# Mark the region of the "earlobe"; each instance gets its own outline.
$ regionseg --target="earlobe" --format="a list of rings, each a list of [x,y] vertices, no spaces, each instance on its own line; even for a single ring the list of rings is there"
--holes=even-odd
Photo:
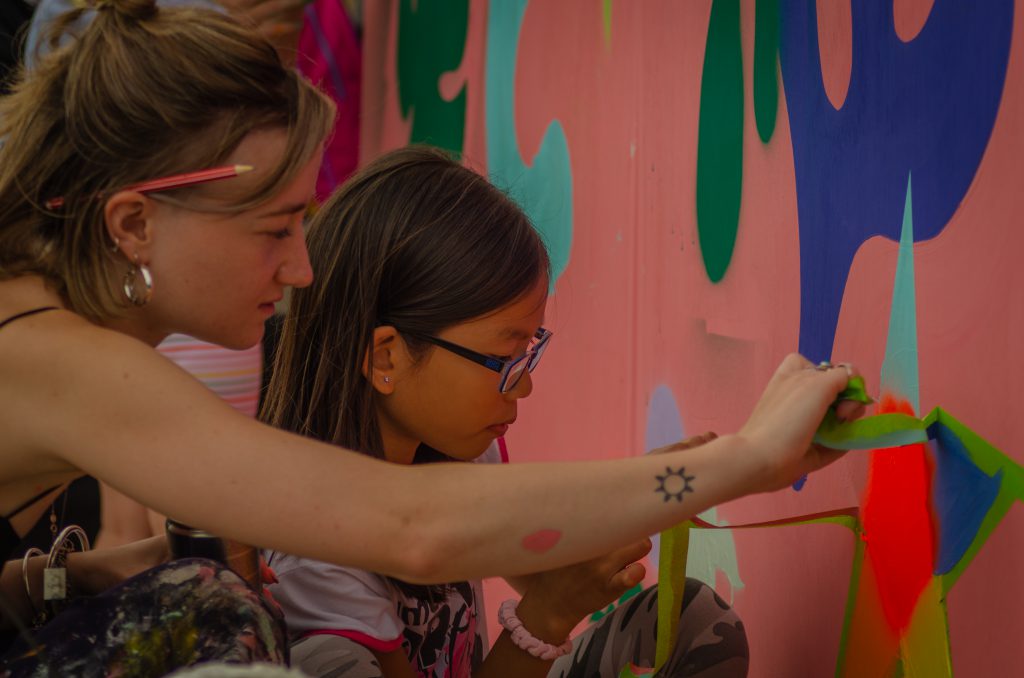
[[[150,202],[141,194],[134,191],[119,191],[109,198],[104,209],[105,221],[113,252],[122,251],[130,259],[140,259],[145,263],[148,259],[147,251],[152,241],[152,226],[150,218]]]
[[[395,379],[397,366],[394,352],[397,346],[398,331],[392,326],[381,326],[374,329],[372,342],[363,361],[362,370],[364,378],[370,380],[374,389],[384,395],[389,395],[395,391]]]

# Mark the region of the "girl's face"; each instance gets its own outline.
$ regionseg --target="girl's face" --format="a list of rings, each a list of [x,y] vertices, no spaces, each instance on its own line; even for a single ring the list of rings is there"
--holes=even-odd
[[[303,216],[313,196],[321,158],[319,153],[303,167],[293,181],[265,203],[241,213],[219,214],[182,208],[148,199],[151,241],[141,256],[153,272],[154,290],[151,301],[134,320],[144,325],[143,333],[158,338],[173,332],[181,332],[234,349],[250,348],[261,339],[265,322],[288,286],[307,286],[313,279],[302,227]],[[285,148],[286,134],[282,129],[250,133],[225,164],[248,164],[256,168],[250,173],[197,187],[194,198],[197,208],[205,201],[228,206],[278,166]]]
[[[466,358],[434,346],[428,348],[417,363],[412,360],[401,337],[396,337],[391,355],[391,393],[378,398],[378,418],[387,460],[399,463],[411,463],[419,444],[424,443],[456,459],[471,460],[483,453],[494,439],[502,435],[516,419],[518,399],[528,396],[532,390],[531,375],[526,371],[516,386],[507,393],[499,392],[500,375]],[[546,278],[541,280],[523,297],[492,314],[451,327],[437,334],[439,338],[485,355],[505,360],[522,356],[543,322],[549,284]]]

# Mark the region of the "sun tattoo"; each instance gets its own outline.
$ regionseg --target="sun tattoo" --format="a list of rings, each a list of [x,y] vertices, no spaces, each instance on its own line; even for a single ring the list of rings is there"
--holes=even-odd
[[[685,467],[680,467],[679,471],[673,471],[670,467],[666,467],[666,474],[656,476],[660,484],[655,491],[664,493],[664,503],[674,498],[678,502],[682,503],[684,493],[689,492],[694,492],[690,482],[695,479],[695,476],[689,476],[685,475]]]

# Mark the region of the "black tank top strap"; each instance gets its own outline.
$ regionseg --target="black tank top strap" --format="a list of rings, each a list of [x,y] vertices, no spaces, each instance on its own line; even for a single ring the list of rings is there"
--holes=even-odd
[[[52,493],[60,487],[60,485],[55,485],[41,492],[23,503],[2,517],[5,519],[10,520],[48,495]]]
[[[22,312],[14,315],[4,320],[0,321],[0,329],[12,322],[21,318],[52,310],[59,310],[59,307],[51,306],[46,307],[42,307]]]

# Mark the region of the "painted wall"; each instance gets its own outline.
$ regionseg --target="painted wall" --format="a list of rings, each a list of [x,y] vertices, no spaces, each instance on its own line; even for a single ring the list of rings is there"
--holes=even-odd
[[[557,333],[509,440],[513,460],[613,458],[708,430],[726,433],[739,428],[778,361],[790,351],[857,362],[875,393],[893,396],[921,416],[939,404],[1017,463],[1024,461],[1024,431],[1016,387],[1024,376],[1024,231],[1019,224],[1024,210],[1024,17],[1012,0],[879,0],[660,0],[515,0],[365,4],[361,159],[416,139],[450,147],[521,200],[549,244],[558,274],[546,324]],[[1024,512],[1016,500],[948,593],[933,591],[934,517],[929,508],[933,462],[924,449],[903,454],[856,452],[797,489],[736,501],[704,516],[713,523],[733,525],[853,506],[863,508],[860,537],[835,524],[693,533],[689,568],[733,602],[748,627],[755,676],[835,674],[857,537],[866,542],[865,582],[881,602],[872,637],[846,633],[846,654],[877,656],[871,665],[837,664],[846,675],[889,675],[899,656],[908,675],[915,673],[907,636],[932,633],[926,647],[947,642],[954,673],[963,676],[1005,675],[1003,667],[1024,664],[1024,583]],[[914,626],[925,608],[941,626]]]

